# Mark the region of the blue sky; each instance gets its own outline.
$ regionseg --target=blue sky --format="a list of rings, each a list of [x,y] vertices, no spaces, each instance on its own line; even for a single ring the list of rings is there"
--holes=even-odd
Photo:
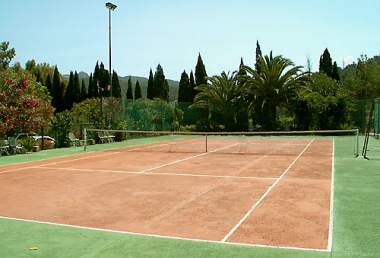
[[[122,76],[128,75],[147,76],[150,68],[155,68],[159,62],[163,67],[167,78],[178,80],[182,71],[194,69],[198,53],[201,53],[209,75],[217,74],[224,70],[231,71],[236,69],[242,56],[246,64],[253,66],[256,40],[259,40],[265,54],[272,50],[274,54],[280,54],[293,60],[296,64],[305,65],[307,56],[312,59],[314,69],[317,69],[319,57],[324,48],[328,47],[334,60],[342,67],[343,61],[354,60],[362,54],[371,56],[380,54],[380,20],[379,16],[380,0],[290,0],[286,1],[276,0],[257,1],[253,0],[202,0],[183,1],[179,0],[114,0],[118,7],[113,14],[113,68]],[[0,41],[10,41],[11,46],[15,48],[17,55],[15,60],[23,64],[29,59],[58,65],[61,72],[67,73],[71,70],[92,72],[96,61],[103,60],[108,67],[108,14],[104,6],[106,1],[96,0],[32,0],[0,0]]]

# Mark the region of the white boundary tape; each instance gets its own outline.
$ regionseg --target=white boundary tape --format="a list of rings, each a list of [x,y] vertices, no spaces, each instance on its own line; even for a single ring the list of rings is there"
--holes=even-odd
[[[103,232],[123,234],[130,235],[146,237],[150,237],[176,240],[197,242],[202,243],[206,243],[226,245],[252,247],[267,248],[274,249],[278,249],[297,250],[301,251],[324,252],[328,252],[328,249],[321,249],[307,248],[284,246],[273,246],[269,245],[253,244],[234,242],[226,242],[211,240],[191,238],[180,237],[170,236],[155,234],[149,234],[127,231],[115,230],[103,228],[99,228],[82,226],[67,224],[40,221],[36,220],[25,219],[9,217],[5,216],[0,216],[0,219],[4,219],[18,221],[33,223],[48,225],[78,229],[82,229],[87,230]]]
[[[301,152],[293,161],[281,175],[267,190],[260,198],[259,200],[254,203],[254,204],[246,213],[241,219],[224,237],[221,241],[226,242],[235,232],[241,225],[252,213],[262,202],[266,197],[281,180],[288,172],[292,167],[304,153],[314,141],[316,139],[312,139]]]

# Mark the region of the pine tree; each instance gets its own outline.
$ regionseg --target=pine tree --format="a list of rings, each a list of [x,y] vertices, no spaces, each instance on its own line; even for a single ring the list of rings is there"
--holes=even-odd
[[[46,86],[50,94],[51,94],[52,88],[52,81],[50,75],[51,74],[48,74],[44,85]]]
[[[129,77],[128,82],[128,84],[126,96],[127,100],[133,100],[132,84],[131,77]]]
[[[190,102],[193,102],[196,94],[195,86],[196,87],[193,71],[191,71],[190,76],[190,80],[189,80],[191,91],[191,97],[189,98]]]
[[[140,84],[138,80],[137,79],[135,86],[135,92],[134,97],[135,95],[135,100],[142,98],[142,94]]]
[[[190,82],[188,74],[187,75],[186,71],[183,71],[179,84],[178,93],[178,102],[192,102],[192,89],[190,86]]]
[[[256,46],[256,59],[255,68],[258,73],[260,73],[261,69],[260,68],[260,58],[262,57],[262,53],[261,48],[259,42],[260,41],[257,41]]]
[[[80,95],[80,101],[82,101],[86,100],[88,96],[87,91],[85,84],[85,82],[82,78],[81,86]]]
[[[153,99],[154,97],[154,78],[153,73],[151,68],[150,71],[148,82],[147,93],[147,98],[149,99]]]
[[[334,62],[332,70],[332,77],[331,75],[332,79],[333,79],[337,81],[340,81],[340,77],[339,70],[337,63],[338,62]]]
[[[61,83],[60,74],[56,65],[53,75],[53,80],[51,88],[52,104],[52,106],[56,109],[55,112],[60,112],[64,110],[64,102],[63,98],[65,89],[65,85],[63,81]]]
[[[207,84],[207,74],[200,52],[199,54],[197,64],[195,70],[195,78],[196,86],[203,85],[203,84]]]
[[[113,70],[112,79],[112,89],[113,97],[118,98],[120,99],[121,97],[121,89],[118,76],[116,72],[114,71]]]
[[[321,73],[325,73],[327,76],[332,77],[332,73],[333,67],[332,59],[328,49],[326,48],[324,52],[320,58],[319,71]]]

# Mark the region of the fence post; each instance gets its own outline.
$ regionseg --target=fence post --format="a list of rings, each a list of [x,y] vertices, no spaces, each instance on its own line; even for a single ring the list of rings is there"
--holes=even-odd
[[[84,151],[87,151],[87,132],[86,128],[83,128],[83,132],[84,146]]]

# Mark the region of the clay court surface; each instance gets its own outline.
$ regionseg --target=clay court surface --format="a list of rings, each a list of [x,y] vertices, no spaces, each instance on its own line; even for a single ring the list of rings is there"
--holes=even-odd
[[[96,152],[0,167],[0,216],[5,217],[135,233],[168,237],[293,248],[329,250],[331,241],[332,176],[333,143],[330,139],[290,138],[244,139],[215,137],[208,139],[208,152],[204,151],[204,138],[181,139],[175,143],[165,142]],[[160,151],[161,147],[170,151]]]

